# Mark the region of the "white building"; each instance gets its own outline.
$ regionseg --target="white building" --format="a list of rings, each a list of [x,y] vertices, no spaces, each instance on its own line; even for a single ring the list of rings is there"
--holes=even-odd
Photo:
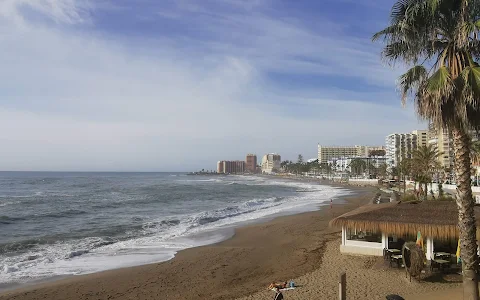
[[[386,137],[386,150],[387,164],[389,168],[393,167],[397,167],[403,158],[411,158],[413,152],[418,146],[418,136],[413,133],[394,133],[396,134],[391,134]]]
[[[266,173],[268,174],[277,172],[281,167],[281,156],[278,154],[274,153],[270,153],[263,156],[261,166],[262,173]]]
[[[344,157],[336,159],[333,159],[328,162],[331,165],[335,165],[336,167],[336,171],[339,172],[352,172],[351,168],[351,164],[353,160],[359,159],[365,162],[366,168],[365,172],[367,172],[370,165],[376,168],[377,168],[386,163],[387,159],[386,157],[378,156],[376,157]]]

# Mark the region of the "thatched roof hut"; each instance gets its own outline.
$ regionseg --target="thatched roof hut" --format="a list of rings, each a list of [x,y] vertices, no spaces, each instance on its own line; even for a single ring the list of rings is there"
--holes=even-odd
[[[458,231],[457,227],[458,219],[458,213],[456,203],[449,201],[426,201],[422,202],[395,202],[380,204],[369,204],[335,218],[329,224],[334,227],[343,227],[352,229],[356,228],[361,229],[401,236],[409,234],[415,235],[419,231],[425,236],[429,236],[434,238],[447,239],[458,238]],[[475,212],[477,223],[477,235],[480,236],[480,207],[475,206]]]

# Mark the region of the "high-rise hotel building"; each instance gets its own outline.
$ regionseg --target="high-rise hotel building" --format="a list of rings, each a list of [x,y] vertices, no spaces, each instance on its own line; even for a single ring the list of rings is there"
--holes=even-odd
[[[359,145],[353,146],[323,146],[318,143],[318,159],[319,163],[326,163],[332,159],[336,159],[352,157],[366,157],[370,156],[370,152],[374,150],[385,150],[384,146],[357,146]]]
[[[274,153],[270,153],[265,155],[264,155],[262,159],[261,169],[262,173],[273,173],[280,170],[281,166],[280,167],[281,161],[281,156],[278,154]]]
[[[251,173],[256,173],[257,163],[257,156],[254,154],[247,154],[246,159],[246,171],[250,172]]]
[[[244,173],[246,169],[246,165],[245,161],[218,161],[217,164],[217,173],[232,174],[239,174]]]

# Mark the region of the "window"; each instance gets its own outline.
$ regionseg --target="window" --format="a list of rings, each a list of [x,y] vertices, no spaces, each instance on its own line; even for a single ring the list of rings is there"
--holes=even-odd
[[[352,230],[348,229],[346,233],[346,238],[347,240],[358,241],[370,242],[381,243],[382,241],[382,237],[381,233],[376,233],[371,231],[365,230]]]

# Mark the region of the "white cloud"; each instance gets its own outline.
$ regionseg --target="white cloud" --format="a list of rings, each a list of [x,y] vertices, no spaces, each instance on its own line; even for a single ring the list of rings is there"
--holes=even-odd
[[[297,72],[315,70],[312,66],[299,66],[298,60],[287,60],[280,65],[285,56],[296,55],[313,56],[315,46],[328,40],[330,47],[339,47],[337,53],[324,61],[327,69],[338,63],[339,69],[351,68],[354,77],[365,71],[368,79],[381,85],[386,75],[377,64],[368,68],[373,56],[359,48],[354,51],[348,47],[348,43],[315,37],[295,27],[288,29],[269,19],[264,40],[254,44],[253,54],[245,55],[229,47],[211,53],[182,51],[168,42],[137,39],[134,44],[112,37],[106,39],[91,32],[72,31],[67,27],[53,27],[40,23],[30,26],[20,14],[21,6],[5,2],[0,7],[1,13],[10,17],[8,30],[1,31],[0,42],[0,127],[6,129],[0,132],[0,165],[6,170],[185,170],[199,168],[213,168],[218,159],[241,159],[246,152],[264,153],[273,151],[280,152],[286,159],[302,153],[309,157],[315,155],[317,142],[328,144],[381,144],[385,135],[393,131],[414,129],[417,123],[411,110],[403,110],[398,106],[364,102],[366,96],[347,92],[337,93],[330,90],[312,90],[302,94],[265,83],[265,70],[277,68]],[[22,0],[22,5],[29,5],[39,11],[52,7],[57,8],[48,15],[57,22],[71,23],[85,20],[85,1]],[[310,38],[318,38],[300,48],[291,42],[303,43]],[[256,19],[257,25],[267,25],[265,20]],[[348,66],[357,59],[357,67]],[[18,20],[24,20],[23,26],[18,26]],[[214,44],[208,43],[209,49],[215,49]],[[336,70],[325,70],[326,75]]]
[[[44,16],[57,23],[64,23],[71,24],[80,23],[88,20],[88,11],[92,8],[88,0],[3,0],[0,4],[0,17],[2,17],[18,26],[24,26],[29,22],[25,19],[25,15],[30,13],[30,17],[34,14]]]

